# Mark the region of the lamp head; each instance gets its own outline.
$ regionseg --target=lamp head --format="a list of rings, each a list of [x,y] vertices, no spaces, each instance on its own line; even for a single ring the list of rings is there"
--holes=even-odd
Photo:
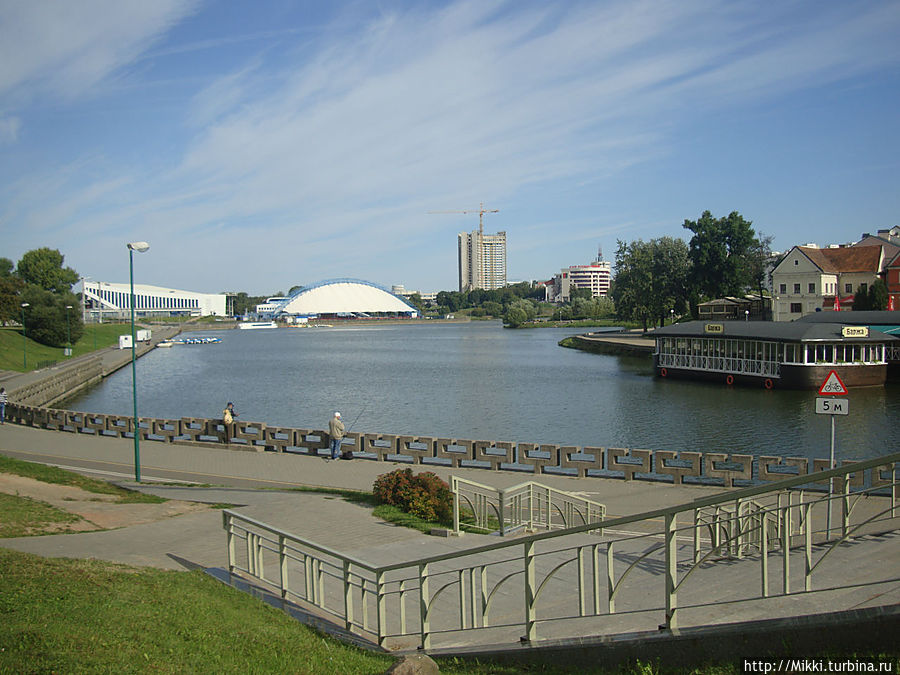
[[[130,250],[135,251],[142,253],[147,251],[150,247],[149,243],[145,242],[132,242],[127,244],[127,248]]]
[[[30,306],[30,303],[24,302],[22,304],[21,302],[21,307],[24,308]]]

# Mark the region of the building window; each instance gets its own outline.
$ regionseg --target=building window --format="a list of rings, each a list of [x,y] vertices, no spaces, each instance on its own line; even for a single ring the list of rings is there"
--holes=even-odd
[[[853,292],[852,288],[852,284],[848,283],[846,283],[845,286],[845,293],[849,294]]]
[[[866,283],[861,283],[860,286],[860,293],[863,294],[867,293],[868,289],[868,284]]]
[[[798,266],[799,264],[799,260],[795,258],[793,262],[795,266]]]
[[[816,290],[816,287],[815,283],[809,283],[808,288],[808,292],[811,294],[815,294]]]
[[[780,293],[785,294],[786,294],[787,290],[787,286],[785,283],[781,283],[783,284],[780,284]]]
[[[795,313],[802,313],[802,303],[791,303],[790,306],[790,313],[794,314]]]
[[[796,294],[800,294],[801,292],[801,284],[796,282],[793,286],[793,293]]]

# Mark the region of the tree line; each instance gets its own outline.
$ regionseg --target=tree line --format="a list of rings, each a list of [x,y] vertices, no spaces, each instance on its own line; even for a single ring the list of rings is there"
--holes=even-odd
[[[742,295],[752,288],[762,295],[771,251],[772,237],[754,231],[752,223],[735,211],[722,218],[717,218],[705,210],[697,221],[684,220],[683,227],[694,234],[687,244],[681,238],[664,237],[647,241],[617,242],[615,261],[616,274],[611,293],[618,318],[639,322],[646,331],[652,325],[663,325],[667,319],[675,315],[680,316],[696,311],[699,304],[709,299]]]
[[[72,268],[64,266],[64,257],[58,250],[40,248],[25,253],[17,265],[7,258],[0,258],[0,325],[21,324],[24,318],[28,338],[42,344],[55,347],[62,347],[75,342],[82,336],[84,328],[79,297],[70,290],[80,277]]]

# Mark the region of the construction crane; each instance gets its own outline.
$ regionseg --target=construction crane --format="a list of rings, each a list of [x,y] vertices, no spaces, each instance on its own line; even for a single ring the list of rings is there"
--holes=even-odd
[[[483,201],[478,210],[439,211],[429,211],[428,214],[466,214],[479,213],[479,233],[483,235],[483,215],[486,213],[497,213],[500,211],[496,209],[488,210],[484,209]]]

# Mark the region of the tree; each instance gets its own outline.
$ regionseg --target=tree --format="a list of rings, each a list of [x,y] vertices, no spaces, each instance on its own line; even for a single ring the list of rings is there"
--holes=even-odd
[[[748,253],[748,267],[750,276],[754,286],[757,290],[760,297],[763,296],[764,287],[767,285],[768,277],[772,260],[772,254],[771,245],[774,237],[759,232],[753,242]]]
[[[27,336],[33,340],[42,344],[55,347],[64,347],[70,340],[73,344],[79,340],[84,331],[84,326],[79,308],[78,298],[72,293],[53,293],[34,285],[27,285],[21,297],[24,301],[30,303],[25,315]],[[73,308],[69,310],[65,309],[67,305]]]
[[[54,293],[70,292],[72,287],[78,280],[78,275],[76,271],[67,267],[63,268],[64,256],[57,250],[44,247],[26,252],[18,263],[17,274],[26,284],[32,284],[44,290]]]
[[[613,299],[619,318],[640,322],[645,332],[652,315],[652,309],[649,304],[652,291],[652,246],[639,239],[628,244],[620,240],[617,241],[617,250],[615,256],[616,281]]]
[[[681,315],[687,312],[689,308],[687,289],[690,266],[688,248],[683,240],[669,237],[663,237],[650,242],[652,263],[651,268],[651,292],[649,303],[653,317],[657,319],[660,325],[664,325],[667,318],[674,312]]]
[[[868,294],[868,302],[870,310],[885,311],[887,308],[889,295],[887,286],[882,279],[878,279],[869,287]]]
[[[504,322],[509,326],[515,328],[535,318],[537,314],[537,308],[534,303],[529,300],[521,299],[510,304],[504,317]]]
[[[640,322],[645,332],[651,323],[657,321],[662,325],[673,311],[683,314],[688,308],[686,285],[689,272],[688,249],[683,240],[663,237],[647,242],[637,240],[629,244],[619,241],[615,260],[616,278],[611,292],[617,314],[621,318]]]
[[[0,258],[0,325],[6,324],[8,321],[20,321],[20,296],[25,284],[13,273],[14,265],[9,258]]]
[[[684,220],[683,227],[695,233],[689,243],[689,257],[691,264],[691,285],[700,297],[713,298],[740,295],[752,284],[751,267],[748,263],[755,239],[752,222],[745,220],[736,210],[724,218],[714,218],[710,211],[705,211],[697,221]]]

